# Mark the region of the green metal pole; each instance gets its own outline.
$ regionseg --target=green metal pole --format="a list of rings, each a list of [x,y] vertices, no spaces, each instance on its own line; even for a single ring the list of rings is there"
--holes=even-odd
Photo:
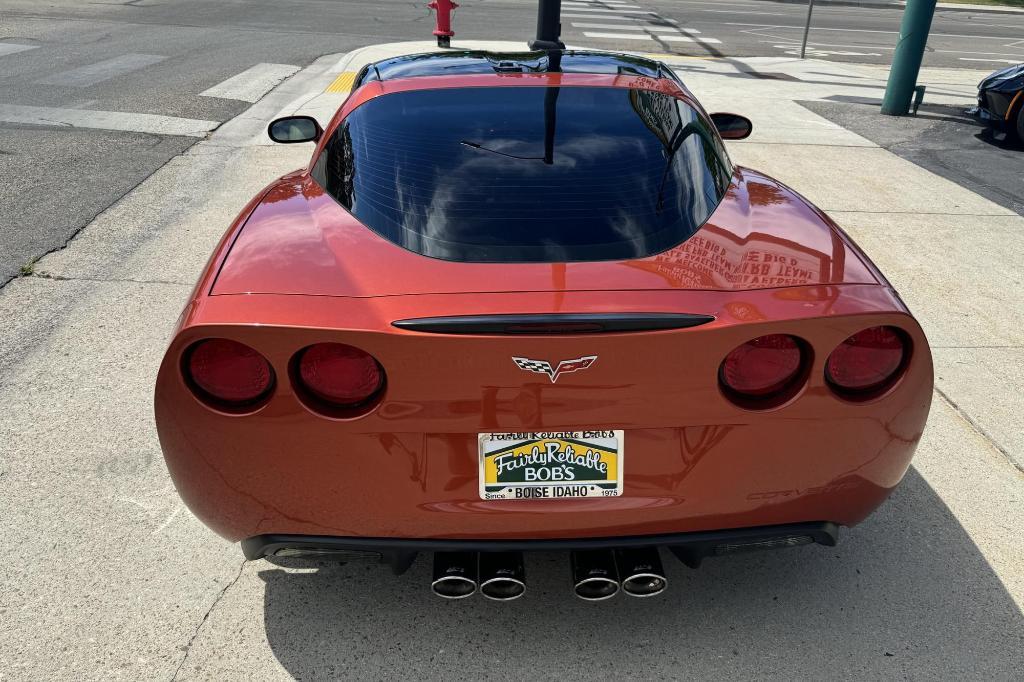
[[[905,115],[909,112],[912,96],[919,72],[937,0],[907,0],[901,24],[899,38],[894,54],[887,85],[880,113],[890,115]]]

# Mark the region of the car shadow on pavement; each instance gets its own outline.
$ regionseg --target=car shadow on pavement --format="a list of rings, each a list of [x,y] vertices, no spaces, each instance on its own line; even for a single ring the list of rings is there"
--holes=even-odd
[[[887,116],[880,113],[880,100],[834,96],[825,101],[800,101],[801,105],[811,111],[899,156],[1019,214],[1024,216],[1024,147],[1004,133],[994,133],[973,116],[967,113],[967,106],[923,103],[917,115],[903,116]]]
[[[280,664],[295,678],[442,675],[446,677],[635,678],[725,675],[743,677],[910,676],[920,678],[1009,678],[1024,665],[1024,616],[969,536],[924,479],[912,468],[901,487],[875,515],[856,529],[844,530],[838,547],[809,547],[707,560],[701,570],[689,570],[664,553],[670,586],[664,595],[650,599],[615,598],[604,603],[583,603],[571,595],[567,554],[527,554],[528,594],[515,602],[497,603],[479,597],[447,603],[429,592],[430,556],[421,556],[405,576],[393,576],[386,566],[319,564],[317,570],[291,571],[265,563],[265,620],[267,641]]]

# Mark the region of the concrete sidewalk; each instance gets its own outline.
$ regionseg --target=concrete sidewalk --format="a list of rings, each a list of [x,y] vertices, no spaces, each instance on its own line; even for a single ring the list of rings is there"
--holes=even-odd
[[[908,478],[887,504],[833,549],[810,547],[710,561],[698,572],[667,564],[671,588],[664,598],[585,604],[570,597],[564,556],[529,557],[530,593],[517,603],[439,602],[427,589],[429,568],[422,558],[400,579],[381,567],[356,565],[289,568],[265,562],[243,563],[240,551],[210,533],[183,508],[167,476],[152,421],[152,385],[168,334],[206,258],[236,213],[261,186],[308,160],[308,145],[270,146],[261,139],[267,121],[282,113],[305,112],[326,120],[344,98],[353,72],[368,59],[429,49],[430,43],[404,43],[324,57],[166,166],[86,227],[75,240],[0,291],[0,403],[0,528],[9,546],[0,579],[0,679],[446,678],[762,678],[881,677],[1013,679],[1024,667],[1024,555],[1018,537],[1024,522],[1024,440],[1015,424],[1024,407],[1024,305],[1020,300],[1023,218],[920,168],[799,106],[798,100],[882,97],[884,69],[785,59],[673,60],[672,64],[708,108],[743,112],[755,120],[755,136],[729,146],[734,161],[766,171],[794,187],[832,215],[873,257],[919,317],[933,345],[937,388],[930,422]],[[970,105],[977,74],[964,71],[925,71],[929,101]],[[519,44],[487,43],[497,49],[522,49]]]

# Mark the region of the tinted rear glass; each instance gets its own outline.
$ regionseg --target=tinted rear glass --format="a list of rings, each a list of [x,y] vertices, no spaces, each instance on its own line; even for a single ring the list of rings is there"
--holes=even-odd
[[[374,98],[352,112],[329,140],[313,171],[314,178],[365,225],[389,241],[415,252],[440,259],[474,262],[553,262],[639,258],[655,254],[683,242],[704,223],[725,193],[731,173],[724,150],[707,123],[684,102],[654,91],[582,87],[490,87],[408,91]]]

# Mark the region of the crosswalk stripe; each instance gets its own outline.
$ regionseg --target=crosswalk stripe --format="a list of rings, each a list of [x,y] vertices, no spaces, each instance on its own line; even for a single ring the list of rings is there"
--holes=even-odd
[[[596,16],[592,14],[576,14],[563,12],[561,17],[580,18],[595,20],[599,19],[603,21],[611,20],[622,21],[646,21],[650,17],[621,16],[611,15],[598,15]]]
[[[579,2],[563,2],[562,7],[575,8],[586,7],[599,8],[604,4]],[[620,4],[616,4],[613,9],[641,9],[639,5]],[[604,7],[608,10],[613,8]]]
[[[655,38],[669,42],[679,42],[713,44],[721,44],[721,40],[710,38],[702,38],[677,35],[651,34],[636,34],[620,33],[598,32],[584,32],[583,36],[594,38],[619,39],[624,40],[654,40]]]
[[[76,87],[85,87],[167,60],[167,56],[129,53],[124,55],[49,76],[35,82],[41,84]]]
[[[624,30],[645,30],[655,32],[661,31],[666,32],[694,34],[700,34],[699,30],[687,28],[681,28],[656,24],[635,24],[625,25],[605,24],[581,22],[571,22],[572,27]]]
[[[275,86],[299,70],[298,66],[284,64],[264,63],[259,63],[247,69],[200,93],[200,96],[238,100],[253,103],[260,99]]]
[[[10,123],[20,123],[51,126],[98,129],[180,136],[203,137],[218,126],[220,122],[148,114],[16,105],[0,103],[0,121]]]
[[[38,45],[27,45],[21,44],[0,42],[0,56],[4,56],[38,48]]]
[[[649,34],[636,34],[616,33],[594,32],[584,32],[583,35],[587,37],[596,38],[607,38],[627,40],[654,40],[653,36]]]
[[[599,14],[604,13],[631,14],[645,14],[649,15],[658,13],[657,12],[640,9],[626,9],[594,8],[573,7],[571,8],[573,12],[582,12]]]
[[[723,41],[714,38],[694,37],[675,35],[658,35],[658,38],[670,42],[684,42],[710,44],[721,44]]]

